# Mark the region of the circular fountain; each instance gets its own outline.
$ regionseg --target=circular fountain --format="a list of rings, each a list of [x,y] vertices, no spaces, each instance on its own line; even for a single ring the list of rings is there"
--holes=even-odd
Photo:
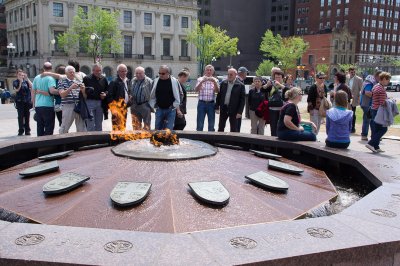
[[[384,165],[378,160],[366,170],[366,158],[355,159],[359,154],[338,152],[300,143],[288,143],[265,137],[219,133],[180,132],[181,140],[203,141],[216,151],[214,155],[192,160],[155,161],[116,156],[113,150],[121,143],[104,133],[78,133],[61,136],[54,136],[1,144],[0,207],[43,225],[10,225],[0,221],[2,257],[18,260],[95,264],[110,263],[129,264],[133,256],[142,264],[168,264],[175,258],[182,264],[196,263],[211,264],[239,264],[272,260],[284,263],[305,263],[309,261],[349,262],[354,258],[369,262],[368,248],[399,243],[382,239],[378,244],[370,242],[373,236],[361,237],[362,224],[367,220],[371,223],[378,219],[373,229],[384,231],[396,225],[395,184],[386,185],[383,191],[392,200],[391,205],[380,206],[386,201],[371,201],[371,197],[366,197],[367,207],[345,210],[345,215],[295,221],[309,210],[336,197],[337,193],[324,172],[308,165],[316,166],[334,171],[344,169],[348,176],[358,176],[380,186],[380,171],[388,173],[394,164],[386,160]],[[110,199],[110,194],[116,184],[124,181],[152,183],[151,190],[145,201],[138,205],[124,208],[115,206]],[[223,206],[215,207],[199,202],[191,193],[188,183],[219,180],[230,194],[230,202]],[[67,193],[47,197],[42,191],[43,184],[68,171],[91,177],[85,184]],[[24,169],[40,164],[37,156],[68,150],[76,150],[71,155],[58,161],[59,171],[31,178],[21,178],[18,173]],[[262,171],[272,174],[285,181],[289,187],[287,192],[277,192],[266,190],[249,182],[244,176]],[[284,157],[281,161],[303,169],[302,175],[285,174],[268,168],[268,160],[254,155],[248,149],[277,153]],[[110,145],[92,150],[77,150],[82,146],[106,143]],[[218,143],[240,146],[242,150],[213,147]],[[357,214],[364,218],[356,223],[352,220]],[[75,256],[57,256],[68,251]],[[348,242],[348,235],[354,236],[352,244]],[[308,247],[299,252],[299,244]],[[128,140],[121,145],[130,145]]]

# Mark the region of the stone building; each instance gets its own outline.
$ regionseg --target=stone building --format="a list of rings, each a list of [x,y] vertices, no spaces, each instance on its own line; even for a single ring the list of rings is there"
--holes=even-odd
[[[60,0],[56,1],[48,0],[6,0],[7,36],[8,42],[12,42],[16,47],[12,54],[13,65],[27,71],[32,78],[36,75],[45,61],[51,61],[54,66],[67,63],[69,58],[79,60],[82,72],[89,73],[93,60],[90,55],[77,51],[67,56],[58,45],[56,36],[67,30],[77,12],[78,6],[86,10],[90,5],[113,11],[120,11],[120,27],[123,39],[123,50],[121,54],[102,54],[101,62],[106,76],[110,79],[116,75],[116,66],[121,63],[127,64],[130,76],[136,66],[140,65],[144,67],[148,76],[153,77],[157,76],[159,66],[163,64],[169,65],[175,75],[184,67],[191,69],[192,77],[197,77],[196,49],[186,41],[187,32],[192,26],[192,21],[196,20],[198,10],[197,1],[191,0],[127,0],[123,1],[113,0],[91,0],[87,1],[71,0]]]

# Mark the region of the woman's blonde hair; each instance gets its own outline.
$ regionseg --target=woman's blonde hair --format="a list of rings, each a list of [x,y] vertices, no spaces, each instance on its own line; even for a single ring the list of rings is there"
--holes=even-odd
[[[302,91],[301,89],[297,87],[294,87],[290,89],[285,93],[285,97],[289,99],[290,100],[292,100],[296,98],[297,96],[301,95]]]
[[[380,81],[385,80],[383,79],[390,80],[391,78],[391,74],[387,72],[383,72],[379,74],[379,79]]]
[[[334,98],[335,104],[335,105],[340,107],[347,108],[348,106],[348,96],[346,92],[342,90],[338,90],[340,91],[337,91]]]

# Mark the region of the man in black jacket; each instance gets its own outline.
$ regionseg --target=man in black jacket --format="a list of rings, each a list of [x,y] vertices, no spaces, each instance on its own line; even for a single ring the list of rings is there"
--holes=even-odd
[[[109,84],[108,93],[108,97],[109,107],[111,111],[112,115],[112,126],[113,130],[124,131],[126,127],[127,109],[131,104],[132,95],[130,95],[131,91],[129,87],[130,81],[127,77],[127,68],[125,64],[120,64],[117,68],[117,77]]]
[[[217,96],[216,103],[216,110],[220,113],[218,129],[219,132],[223,132],[226,124],[226,121],[229,117],[230,127],[230,132],[238,132],[237,123],[237,119],[241,118],[245,103],[245,85],[236,79],[237,75],[237,70],[233,68],[228,70],[228,75],[227,79],[222,82],[220,86],[220,90]]]
[[[97,63],[92,66],[92,72],[90,75],[83,77],[83,82],[86,88],[93,88],[93,90],[87,90],[86,92],[87,96],[86,101],[88,109],[90,113],[93,117],[93,119],[86,121],[87,129],[89,131],[102,131],[102,126],[104,110],[103,109],[102,100],[106,101],[105,99],[108,92],[108,84],[106,79],[102,75],[102,64]]]

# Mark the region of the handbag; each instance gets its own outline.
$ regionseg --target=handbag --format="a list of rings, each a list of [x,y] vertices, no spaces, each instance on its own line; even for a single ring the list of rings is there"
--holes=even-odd
[[[74,112],[80,114],[81,118],[84,120],[88,119],[91,120],[93,119],[93,115],[91,114],[89,110],[86,102],[84,98],[80,93],[78,101],[75,101],[75,97],[72,95],[74,99],[75,106],[74,107]]]
[[[280,89],[272,88],[272,90],[274,90],[268,100],[269,107],[282,107],[284,102],[283,103],[282,95],[282,91]]]
[[[372,119],[371,107],[369,107],[366,113],[367,120],[368,119]]]
[[[326,117],[326,113],[328,109],[329,110],[332,106],[330,102],[328,101],[326,97],[322,97],[324,98],[321,101],[320,106],[318,112],[319,110],[319,115],[322,117]]]

